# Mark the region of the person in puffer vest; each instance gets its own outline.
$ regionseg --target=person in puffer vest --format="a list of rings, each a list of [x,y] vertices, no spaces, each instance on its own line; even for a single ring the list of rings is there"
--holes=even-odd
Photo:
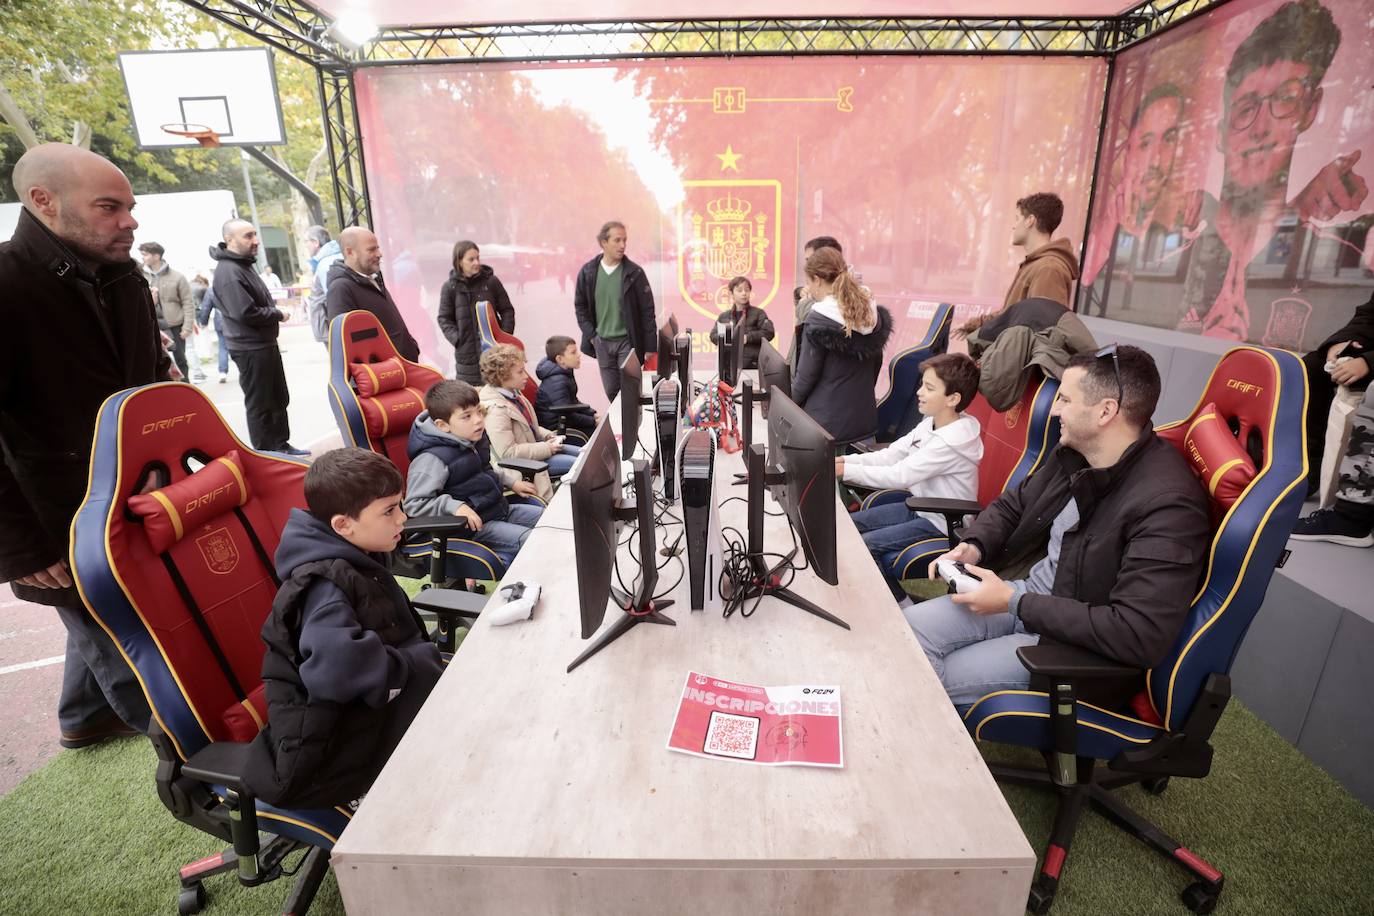
[[[508,504],[503,492],[506,487],[520,497],[536,496],[535,484],[522,480],[516,472],[491,465],[491,444],[485,433],[485,417],[476,388],[463,381],[445,380],[434,384],[425,395],[426,410],[416,417],[406,449],[410,460],[404,511],[416,517],[450,515],[465,518],[472,532],[470,537],[494,551],[509,565],[542,515],[542,504]]]
[[[386,555],[399,544],[406,516],[400,508],[402,478],[386,458],[364,449],[346,448],[327,452],[315,461],[304,478],[307,510],[292,508],[274,559],[282,583],[261,633],[267,648],[262,667],[269,721],[253,742],[244,778],[257,797],[273,805],[296,808],[324,808],[347,804],[365,795],[443,672],[439,653],[386,564]]]

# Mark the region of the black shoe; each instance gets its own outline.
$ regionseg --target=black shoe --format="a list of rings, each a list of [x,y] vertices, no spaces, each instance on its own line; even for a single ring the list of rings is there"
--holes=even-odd
[[[1296,523],[1292,538],[1296,540],[1323,541],[1353,547],[1367,547],[1374,546],[1374,525],[1358,522],[1333,509],[1319,509]]]
[[[79,730],[72,731],[62,730],[59,742],[63,748],[72,749],[85,748],[113,738],[139,737],[140,732],[125,723],[116,716],[112,716],[95,725]]]
[[[283,454],[296,457],[309,457],[312,453],[309,451],[296,448],[292,446],[289,443],[281,449],[279,451]]]

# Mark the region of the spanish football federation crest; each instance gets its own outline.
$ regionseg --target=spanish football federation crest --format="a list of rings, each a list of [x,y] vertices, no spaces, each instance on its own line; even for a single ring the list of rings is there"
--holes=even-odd
[[[684,180],[685,196],[677,211],[679,239],[678,270],[680,293],[698,312],[712,319],[730,305],[728,283],[736,275],[749,278],[753,291],[752,305],[765,309],[777,293],[780,274],[780,249],[777,236],[781,210],[781,181],[766,179]]]
[[[231,536],[226,528],[219,527],[197,538],[196,542],[208,567],[215,573],[226,574],[233,571],[239,561],[239,554]]]

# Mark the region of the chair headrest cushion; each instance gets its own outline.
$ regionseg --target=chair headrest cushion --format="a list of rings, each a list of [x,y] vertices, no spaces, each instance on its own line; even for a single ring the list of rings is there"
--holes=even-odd
[[[151,492],[130,497],[128,508],[142,520],[144,529],[154,553],[164,553],[187,533],[209,522],[224,513],[247,503],[250,493],[238,452],[231,450],[182,480]]]
[[[1229,508],[1256,476],[1257,471],[1254,463],[1212,403],[1207,403],[1189,427],[1184,439],[1185,453],[1213,501],[1223,511]]]
[[[348,367],[359,396],[369,398],[385,392],[402,388],[406,385],[407,375],[405,367],[399,359],[393,358],[373,363],[353,363]]]

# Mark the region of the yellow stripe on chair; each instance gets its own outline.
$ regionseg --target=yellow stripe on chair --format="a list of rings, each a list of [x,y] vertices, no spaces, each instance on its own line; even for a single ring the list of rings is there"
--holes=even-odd
[[[178,541],[183,537],[184,533],[183,525],[179,514],[166,495],[160,490],[153,490],[150,495],[165,509],[172,524],[176,540]]]

